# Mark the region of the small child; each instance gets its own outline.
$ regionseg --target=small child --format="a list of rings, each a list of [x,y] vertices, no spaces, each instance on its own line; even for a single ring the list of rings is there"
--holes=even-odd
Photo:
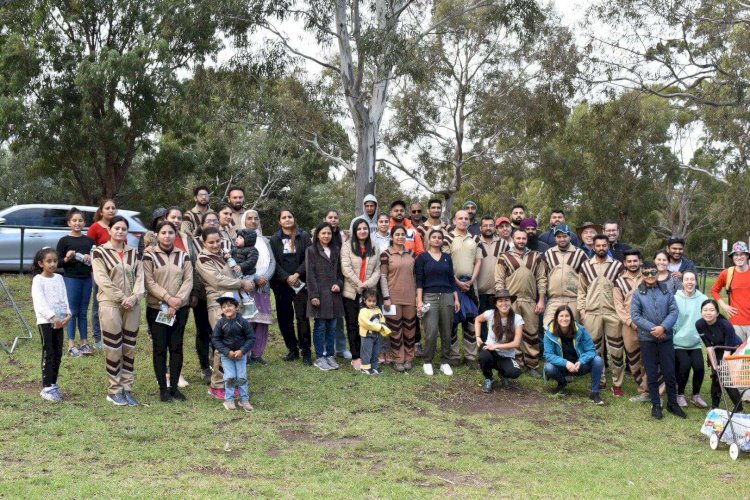
[[[71,319],[71,315],[63,277],[55,273],[58,263],[58,253],[50,247],[44,247],[36,253],[33,263],[32,300],[42,341],[43,356],[42,361],[42,369],[43,389],[40,394],[43,399],[54,402],[61,402],[63,399],[57,383],[58,374],[62,356],[64,329]]]
[[[247,378],[247,355],[255,341],[255,332],[245,318],[238,314],[239,302],[234,293],[228,291],[217,299],[222,311],[222,316],[215,325],[212,336],[213,347],[221,353],[221,363],[224,372],[225,396],[224,407],[228,410],[235,410],[235,388],[239,388],[240,398],[239,406],[247,412],[251,412],[253,408],[249,401],[249,386]]]
[[[254,276],[256,272],[256,265],[259,258],[259,253],[255,246],[257,238],[256,231],[249,229],[239,229],[236,233],[237,237],[235,241],[235,246],[232,248],[231,255],[237,265],[241,270],[235,274],[243,279],[254,280]],[[249,301],[249,294],[241,290],[240,294],[243,304]]]
[[[358,322],[360,327],[361,345],[361,363],[360,372],[369,375],[375,375],[380,374],[379,367],[379,334],[385,337],[390,335],[391,331],[385,324],[385,318],[381,310],[377,305],[377,293],[375,289],[366,289],[363,294],[364,307],[359,311]]]

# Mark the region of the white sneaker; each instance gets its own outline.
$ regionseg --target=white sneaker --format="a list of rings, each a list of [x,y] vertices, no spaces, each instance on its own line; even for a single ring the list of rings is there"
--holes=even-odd
[[[448,376],[452,376],[453,372],[451,366],[448,364],[441,364],[440,369],[440,370],[444,375]]]
[[[428,376],[433,376],[434,373],[433,370],[432,364],[427,364],[427,363],[423,365],[423,369],[424,373]]]
[[[647,393],[641,393],[640,395],[634,396],[629,399],[630,402],[634,402],[647,403],[651,401],[650,399],[650,395]]]
[[[178,387],[180,388],[184,388],[189,386],[189,382],[183,378],[182,374],[181,374],[178,381]]]
[[[679,395],[678,393],[677,398],[677,402],[679,407],[687,407],[688,405],[687,401],[684,395]]]

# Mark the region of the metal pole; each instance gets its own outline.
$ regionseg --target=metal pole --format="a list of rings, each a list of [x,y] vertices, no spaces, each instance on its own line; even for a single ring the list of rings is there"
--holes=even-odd
[[[24,264],[23,266],[24,258],[24,246],[25,230],[25,226],[21,226],[20,228],[21,234],[20,251],[19,274],[23,275],[24,271]]]
[[[2,348],[10,354],[12,354],[16,346],[19,339],[32,339],[32,331],[27,322],[20,309],[14,299],[9,289],[2,278],[0,276],[0,287],[2,287],[9,299],[14,309],[22,324],[26,331],[27,335],[23,336],[16,336],[9,351],[3,344]]]

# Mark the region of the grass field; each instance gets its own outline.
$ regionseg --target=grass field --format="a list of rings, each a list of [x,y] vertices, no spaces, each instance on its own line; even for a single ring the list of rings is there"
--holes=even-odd
[[[151,350],[144,324],[139,337],[135,394],[145,404],[139,408],[115,407],[105,401],[106,378],[102,353],[79,359],[63,358],[59,383],[67,400],[57,406],[40,399],[40,341],[35,329],[32,341],[21,341],[12,357],[0,351],[0,497],[161,497],[170,496],[203,497],[257,496],[274,497],[531,497],[748,497],[748,458],[732,463],[724,446],[714,453],[699,430],[706,412],[690,407],[685,421],[667,414],[662,422],[652,421],[648,406],[605,395],[606,407],[595,407],[587,400],[587,378],[572,383],[573,395],[562,401],[553,397],[541,383],[524,376],[510,388],[485,395],[480,391],[481,373],[462,366],[453,378],[437,375],[429,379],[418,370],[403,376],[387,369],[381,377],[356,376],[350,367],[328,373],[279,360],[285,349],[275,326],[266,356],[270,365],[249,370],[255,413],[226,412],[199,381],[192,321],[186,333],[186,378],[191,382],[185,403],[160,404],[151,359]],[[33,328],[29,277],[5,276]],[[20,330],[9,302],[0,296],[0,338],[8,344]],[[626,396],[636,393],[631,379],[627,380]],[[708,379],[702,392],[708,400]]]

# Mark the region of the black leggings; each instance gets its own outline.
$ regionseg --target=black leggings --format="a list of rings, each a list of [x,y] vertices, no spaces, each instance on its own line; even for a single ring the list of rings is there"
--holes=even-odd
[[[43,387],[49,387],[57,383],[58,375],[62,357],[63,335],[63,329],[54,329],[52,324],[47,323],[38,325],[41,336],[42,344],[42,375]]]
[[[210,368],[209,352],[209,348],[211,341],[212,330],[210,324],[208,316],[207,301],[204,299],[199,299],[198,303],[193,310],[194,321],[196,328],[196,333],[195,346],[199,361],[200,367],[203,370]]]
[[[504,357],[493,351],[485,350],[480,350],[479,355],[479,363],[485,378],[488,379],[493,379],[493,369],[497,370],[501,377],[515,379],[519,377],[521,373],[520,367],[517,363],[514,358]]]
[[[677,393],[684,396],[691,368],[693,372],[692,385],[692,395],[699,394],[701,389],[705,373],[703,354],[701,348],[695,349],[675,349],[676,366],[675,366],[677,385]]]
[[[172,388],[176,388],[181,373],[183,362],[183,341],[185,325],[189,308],[185,306],[178,310],[176,316],[174,324],[170,326],[155,321],[160,310],[151,308],[147,308],[147,323],[151,325],[153,348],[153,361],[156,378],[160,389],[166,389],[167,353],[169,353],[169,369]]]
[[[358,317],[360,309],[360,295],[356,294],[355,299],[343,298],[343,303],[345,315],[347,335],[348,337],[349,347],[353,360],[360,359],[361,339],[359,332],[359,328]]]

